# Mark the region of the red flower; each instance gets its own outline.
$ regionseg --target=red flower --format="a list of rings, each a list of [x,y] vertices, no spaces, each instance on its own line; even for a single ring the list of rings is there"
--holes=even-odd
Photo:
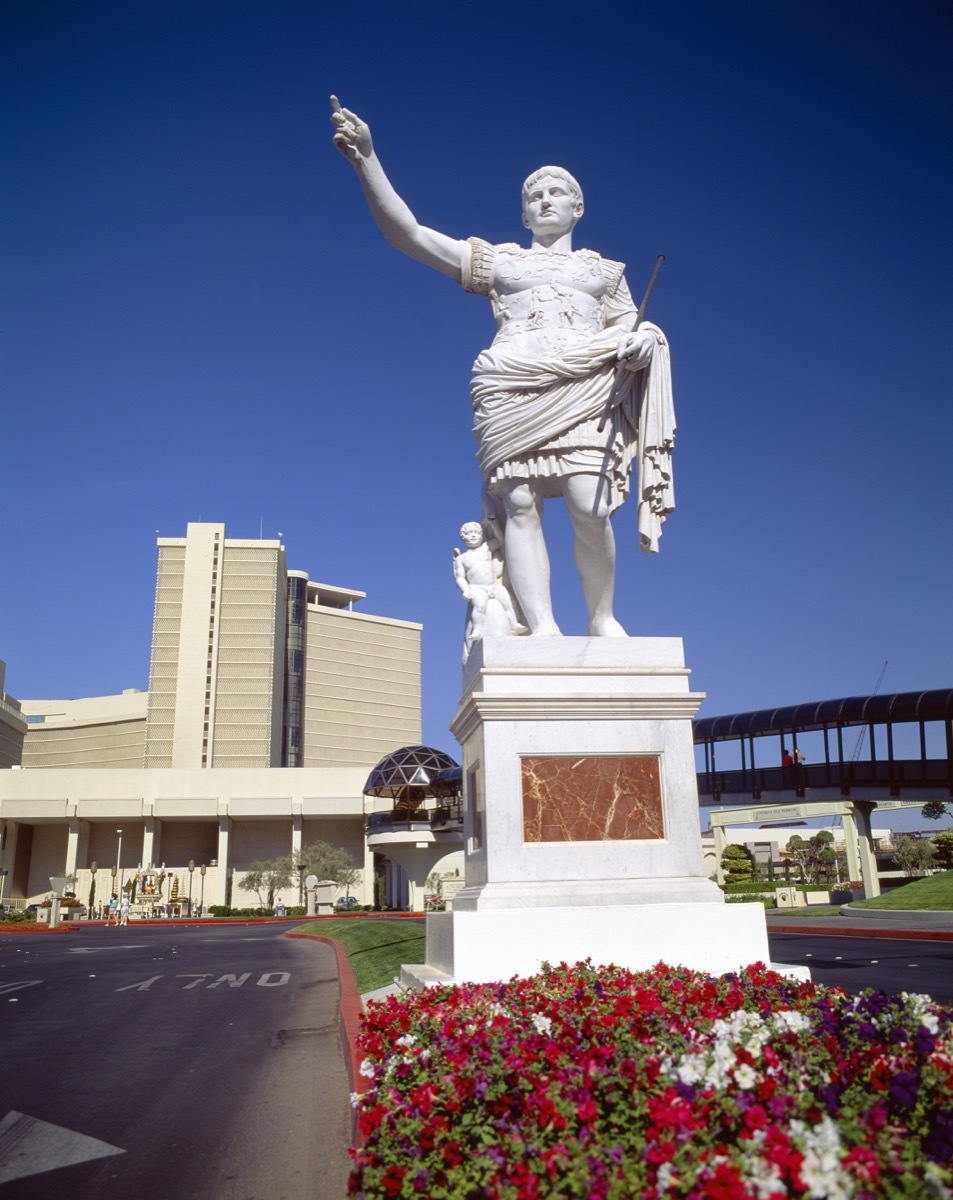
[[[878,1181],[880,1172],[880,1165],[876,1157],[867,1147],[857,1145],[842,1161],[842,1165],[863,1182],[873,1184]]]
[[[713,1174],[704,1182],[701,1194],[711,1200],[749,1200],[749,1194],[737,1168],[721,1162],[716,1166]]]
[[[380,1182],[386,1197],[395,1197],[400,1194],[403,1184],[403,1179],[407,1172],[407,1168],[393,1164],[389,1164],[385,1171]]]
[[[446,1145],[443,1150],[444,1161],[445,1165],[452,1168],[458,1166],[464,1161],[464,1157],[460,1143],[455,1141],[449,1141]]]

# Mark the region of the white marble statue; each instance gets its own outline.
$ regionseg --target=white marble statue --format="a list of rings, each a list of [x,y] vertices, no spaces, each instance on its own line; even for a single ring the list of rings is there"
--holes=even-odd
[[[453,561],[455,581],[464,598],[468,601],[463,660],[465,665],[474,642],[481,640],[485,633],[498,636],[526,634],[528,630],[519,620],[508,591],[503,581],[503,564],[501,559],[491,551],[485,539],[483,528],[479,522],[468,522],[461,527],[460,537],[467,549],[455,548]]]
[[[634,471],[641,549],[656,552],[662,523],[673,506],[671,454],[675,431],[668,346],[659,328],[645,323],[635,330],[637,313],[623,275],[623,265],[588,250],[572,250],[572,230],[584,211],[581,188],[567,171],[547,165],[532,174],[523,185],[523,222],[533,235],[529,249],[510,243],[494,246],[478,238],[457,240],[419,224],[382,171],[367,124],[332,97],[334,144],[354,166],[375,221],[387,240],[406,255],[451,277],[468,291],[489,297],[498,331],[492,344],[474,363],[471,391],[487,525],[501,545],[507,581],[531,635],[560,634],[552,613],[549,560],[541,527],[544,499],[563,496],[574,528],[574,551],[588,610],[588,633],[593,636],[626,636],[613,614],[615,546],[610,516],[627,496]]]

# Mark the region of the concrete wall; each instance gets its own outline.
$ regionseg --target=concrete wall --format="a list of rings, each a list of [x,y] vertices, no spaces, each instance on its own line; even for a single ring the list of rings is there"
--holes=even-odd
[[[308,605],[303,748],[305,767],[363,765],[369,771],[381,758],[400,747],[420,742],[420,625],[315,605]]]

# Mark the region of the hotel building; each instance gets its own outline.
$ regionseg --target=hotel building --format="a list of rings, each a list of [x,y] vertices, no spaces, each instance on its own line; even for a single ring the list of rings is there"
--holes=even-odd
[[[183,538],[160,538],[148,692],[130,688],[119,695],[72,700],[15,700],[4,693],[0,665],[0,769],[0,806],[0,868],[6,869],[4,901],[27,904],[48,896],[50,876],[76,876],[76,895],[84,901],[95,881],[99,900],[109,893],[113,870],[124,879],[155,867],[183,897],[191,889],[193,904],[257,905],[257,896],[239,891],[238,880],[253,862],[275,858],[320,839],[347,850],[362,877],[352,892],[362,904],[374,902],[373,855],[365,843],[365,816],[382,805],[362,793],[368,774],[383,756],[420,740],[420,624],[357,611],[365,593],[312,581],[305,572],[288,570],[281,541],[228,538],[223,524],[193,523]],[[400,885],[398,869],[392,865],[391,889]]]

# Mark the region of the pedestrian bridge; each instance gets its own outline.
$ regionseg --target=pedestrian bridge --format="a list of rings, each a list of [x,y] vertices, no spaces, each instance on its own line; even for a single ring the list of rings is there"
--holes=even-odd
[[[772,801],[896,800],[945,803],[953,796],[953,688],[845,698],[694,720],[694,742],[704,751],[704,764],[697,776],[699,802],[704,806],[768,799]]]

